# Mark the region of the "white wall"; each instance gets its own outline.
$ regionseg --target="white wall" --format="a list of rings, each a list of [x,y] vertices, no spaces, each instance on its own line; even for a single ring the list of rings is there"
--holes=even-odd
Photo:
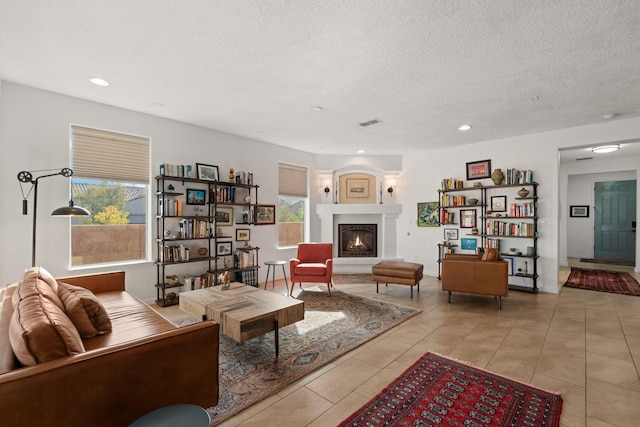
[[[22,216],[22,197],[16,175],[21,170],[37,170],[67,167],[69,163],[69,124],[75,124],[150,137],[152,141],[152,177],[158,173],[158,165],[162,162],[192,164],[197,162],[218,165],[222,176],[226,175],[230,169],[253,171],[255,183],[260,185],[259,202],[266,204],[277,204],[278,160],[310,167],[311,175],[315,174],[315,157],[310,154],[204,128],[6,82],[2,82],[0,113],[1,138],[0,143],[0,185],[2,197],[0,235],[2,254],[0,258],[0,286],[19,280],[25,268],[31,266],[32,194],[29,200],[29,215]],[[49,213],[58,206],[66,204],[69,197],[69,181],[61,177],[53,177],[39,181],[37,264],[44,266],[56,276],[60,276],[115,270],[123,267],[97,268],[79,271],[69,269],[69,220],[51,217]],[[128,290],[146,300],[155,298],[156,269],[152,261],[140,264],[125,266]],[[289,260],[295,253],[294,249],[278,250],[277,227],[268,225],[252,227],[252,242],[260,246],[260,262],[275,259]],[[182,266],[171,267],[176,274],[181,274],[180,267],[192,272],[196,264],[187,264]],[[312,206],[317,203],[319,195],[311,195]],[[260,268],[261,281],[267,270]]]

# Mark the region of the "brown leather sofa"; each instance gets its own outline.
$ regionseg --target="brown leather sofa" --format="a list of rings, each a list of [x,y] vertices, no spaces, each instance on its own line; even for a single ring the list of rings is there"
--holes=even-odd
[[[124,271],[61,279],[57,280],[91,290],[106,309],[111,322],[111,331],[91,338],[81,338],[85,351],[30,366],[22,366],[13,351],[9,340],[10,320],[13,313],[12,297],[18,287],[11,285],[0,292],[0,424],[8,426],[125,426],[147,413],[161,407],[174,404],[194,404],[207,408],[218,403],[218,371],[219,325],[211,320],[178,328],[144,303],[125,291]]]
[[[448,301],[451,302],[451,292],[458,292],[494,296],[498,297],[498,305],[501,310],[502,298],[508,296],[508,263],[501,259],[498,250],[490,249],[483,255],[459,254],[446,254],[442,262],[442,272],[441,279],[443,291],[448,291]]]

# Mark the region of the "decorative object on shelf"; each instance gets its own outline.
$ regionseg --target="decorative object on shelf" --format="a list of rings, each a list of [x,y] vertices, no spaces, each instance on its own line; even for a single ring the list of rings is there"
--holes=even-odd
[[[206,256],[208,252],[208,248],[202,247],[200,247],[197,252],[201,256]]]
[[[230,168],[229,177],[229,182],[235,182],[235,173],[234,168]]]
[[[526,189],[523,187],[522,189],[518,191],[518,194],[520,198],[526,198],[528,196],[530,192]]]
[[[177,296],[178,295],[174,292],[167,292],[165,296],[167,300],[172,300],[176,298]]]
[[[165,277],[165,281],[167,284],[172,286],[177,284],[179,281],[179,277],[176,275],[169,275]]]
[[[418,212],[417,225],[420,227],[439,227],[439,202],[419,202],[417,205],[417,214]]]
[[[257,207],[256,224],[261,225],[271,224],[275,224],[275,205],[260,205]]]
[[[480,232],[479,231],[478,228],[474,227],[471,230],[471,234],[476,235]]]
[[[225,271],[225,272],[219,274],[217,278],[217,284],[219,285],[223,285],[223,289],[228,289],[230,285],[231,280],[230,279],[230,275],[229,271]]]
[[[491,208],[492,212],[504,212],[507,210],[506,207],[506,203],[507,197],[505,196],[492,196],[491,199]]]
[[[579,217],[588,218],[589,216],[589,206],[585,205],[574,205],[570,206],[570,217]]]
[[[478,187],[476,188],[482,187],[482,183],[481,182],[477,182],[473,184],[473,187]]]
[[[471,180],[489,178],[491,175],[491,160],[481,160],[483,161],[467,162],[466,165],[466,170],[467,180]]]
[[[217,181],[219,178],[218,166],[196,163],[197,175],[198,179],[202,180],[213,181]]]
[[[175,189],[175,187],[173,185],[169,184],[167,188],[167,190],[172,191],[176,190]]]
[[[531,257],[535,256],[535,248],[532,246],[527,246],[527,250],[526,255]]]
[[[186,189],[186,205],[206,205],[205,194],[205,190],[195,189]]]
[[[476,205],[478,203],[478,199],[474,198],[471,198],[467,200],[467,204],[470,205]]]
[[[495,185],[501,185],[504,179],[504,175],[503,171],[499,168],[496,168],[491,175],[491,178]]]
[[[250,204],[252,200],[252,199],[250,195],[248,195],[244,197],[244,202],[248,204]]]
[[[40,179],[60,175],[67,178],[71,177],[73,173],[72,169],[68,168],[61,168],[58,172],[39,176],[34,179],[32,173],[28,171],[22,171],[18,173],[17,178],[20,183],[31,183],[31,188],[25,196],[22,185],[20,185],[23,197],[23,215],[27,215],[27,199],[32,190],[34,194],[33,208],[32,243],[32,266],[36,266],[36,238],[38,183]],[[86,209],[78,206],[75,206],[73,200],[70,200],[68,206],[64,206],[56,209],[52,212],[51,216],[89,216],[90,212]],[[33,171],[40,172],[56,170],[56,169]]]

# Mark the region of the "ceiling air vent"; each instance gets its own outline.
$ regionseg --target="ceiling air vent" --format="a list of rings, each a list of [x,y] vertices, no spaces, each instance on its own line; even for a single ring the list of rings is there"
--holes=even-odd
[[[582,158],[576,158],[576,161],[586,160],[590,160],[594,158],[592,157],[584,157]]]
[[[359,123],[360,126],[365,127],[376,124],[381,122],[381,120],[377,119],[373,119],[371,120]]]

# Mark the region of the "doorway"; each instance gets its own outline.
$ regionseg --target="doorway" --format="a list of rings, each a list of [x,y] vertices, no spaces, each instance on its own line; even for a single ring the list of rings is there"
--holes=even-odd
[[[632,180],[620,181],[596,182],[594,198],[594,258],[599,259],[630,261],[635,261],[636,229],[636,181]]]

